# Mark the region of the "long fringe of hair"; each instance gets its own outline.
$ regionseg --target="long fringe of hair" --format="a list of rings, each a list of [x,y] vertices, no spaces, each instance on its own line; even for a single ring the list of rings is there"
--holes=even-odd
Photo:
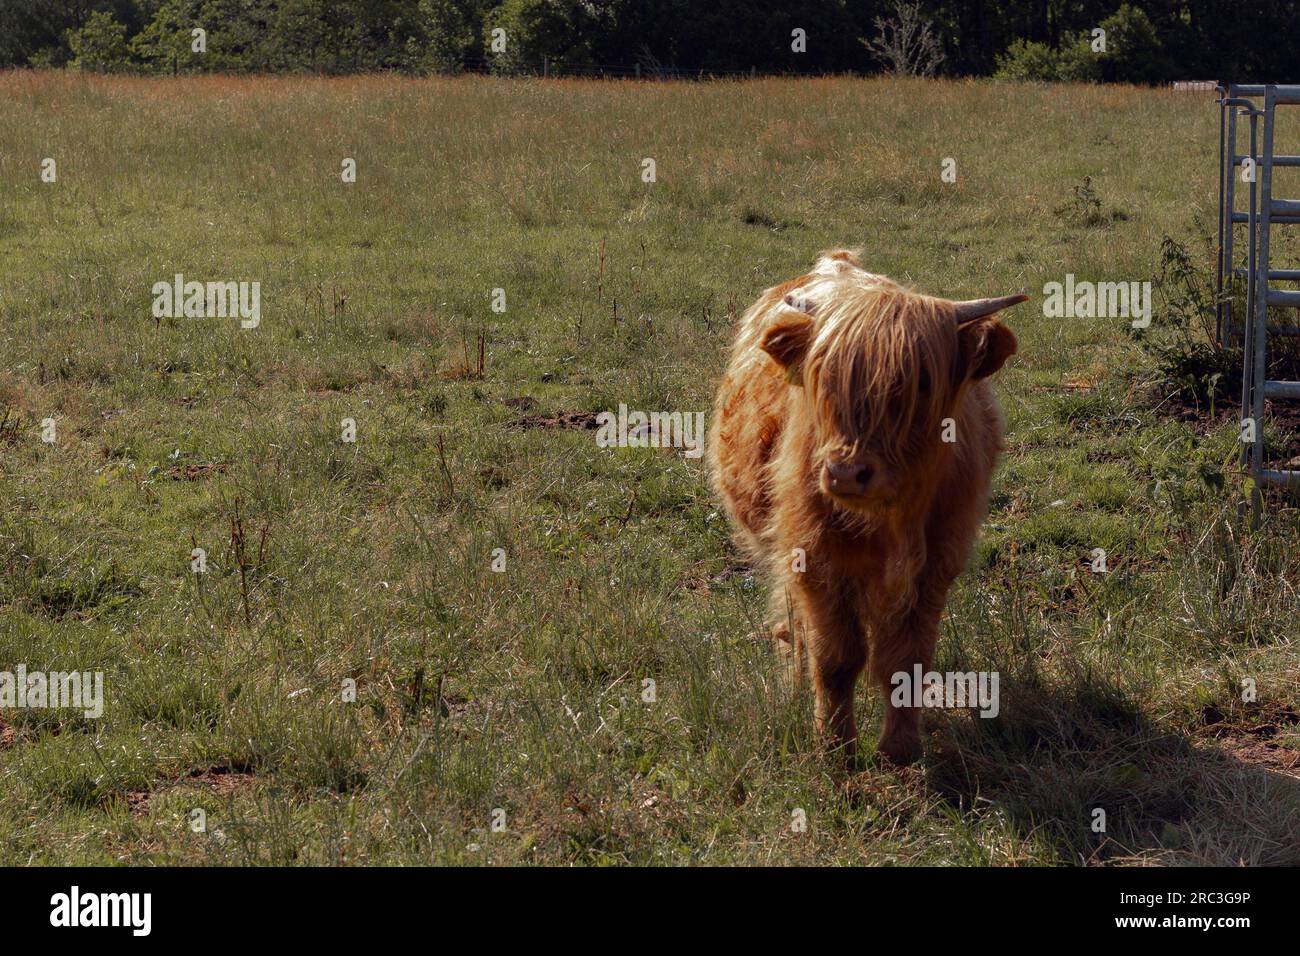
[[[957,344],[956,323],[950,307],[942,301],[915,293],[889,281],[877,278],[871,285],[842,280],[819,312],[817,330],[804,362],[804,386],[818,406],[818,422],[833,425],[840,435],[855,435],[859,443],[869,443],[896,468],[917,452],[910,437],[919,425],[936,426],[951,408],[955,383],[953,363]],[[835,436],[823,434],[823,440],[833,440]]]

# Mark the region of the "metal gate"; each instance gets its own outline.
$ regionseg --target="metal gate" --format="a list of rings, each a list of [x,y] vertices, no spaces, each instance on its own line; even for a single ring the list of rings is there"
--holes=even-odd
[[[1300,325],[1269,325],[1269,306],[1300,308],[1300,291],[1275,287],[1274,282],[1300,282],[1300,269],[1272,269],[1270,262],[1270,234],[1274,224],[1300,224],[1300,200],[1273,198],[1273,169],[1300,166],[1300,155],[1274,155],[1275,114],[1278,106],[1300,105],[1300,85],[1230,85],[1220,90],[1219,255],[1216,270],[1216,333],[1221,344],[1240,338],[1243,346],[1242,420],[1243,464],[1258,484],[1300,488],[1300,470],[1265,469],[1263,423],[1265,400],[1300,400],[1300,382],[1267,380],[1269,335],[1300,335]],[[1249,123],[1249,153],[1237,153],[1237,117],[1245,117]],[[1236,225],[1247,225],[1245,263],[1240,267],[1234,245]],[[1245,280],[1245,315],[1234,316],[1232,296],[1241,280]],[[1248,185],[1247,209],[1236,210],[1237,185]],[[1262,119],[1262,148],[1258,141]],[[1239,184],[1238,169],[1246,173]]]

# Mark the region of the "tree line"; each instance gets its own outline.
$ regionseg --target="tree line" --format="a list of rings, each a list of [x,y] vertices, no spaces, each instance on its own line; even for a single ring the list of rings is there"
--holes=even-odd
[[[0,0],[0,67],[53,67],[105,72],[319,72],[397,71],[418,74],[483,70],[504,73],[687,75],[854,72],[1159,83],[1179,79],[1294,82],[1300,36],[1300,0],[1160,0],[1119,4],[1114,0],[350,0]]]

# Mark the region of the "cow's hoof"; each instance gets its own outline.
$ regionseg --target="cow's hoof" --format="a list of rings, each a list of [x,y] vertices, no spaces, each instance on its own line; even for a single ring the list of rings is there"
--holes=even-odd
[[[923,755],[923,750],[919,740],[913,741],[898,740],[894,741],[888,741],[882,740],[879,744],[875,755],[878,763],[887,767],[906,767],[919,761]]]

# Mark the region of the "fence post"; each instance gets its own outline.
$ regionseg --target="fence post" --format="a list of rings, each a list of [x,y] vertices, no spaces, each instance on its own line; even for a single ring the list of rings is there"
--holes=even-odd
[[[1255,429],[1251,458],[1251,474],[1258,482],[1264,467],[1263,423],[1267,361],[1268,312],[1271,220],[1272,216],[1272,181],[1274,144],[1275,88],[1270,85],[1264,88],[1264,121],[1262,151],[1256,173],[1259,197],[1259,207],[1256,230],[1257,242],[1254,314],[1247,319],[1254,322],[1253,364],[1242,363],[1252,373],[1253,387],[1251,415]],[[1262,504],[1258,483],[1252,491],[1252,518],[1258,523]]]
[[[548,56],[544,55],[543,60],[543,76],[544,78],[548,77],[549,73],[549,65]]]
[[[1234,247],[1235,241],[1234,227],[1232,223],[1235,207],[1236,133],[1237,105],[1229,105],[1228,110],[1227,127],[1226,154],[1224,160],[1226,172],[1225,199],[1225,216],[1228,224],[1225,233],[1223,259],[1223,275],[1224,289],[1231,289],[1234,275],[1235,259]],[[1229,298],[1223,304],[1223,333],[1225,342],[1231,341],[1233,333],[1233,314],[1232,303]]]
[[[636,78],[639,79],[641,78],[641,65],[638,61],[635,66],[635,70]]]
[[[1216,344],[1223,344],[1223,311],[1223,263],[1224,241],[1224,200],[1226,160],[1225,155],[1225,143],[1226,117],[1228,108],[1224,102],[1230,95],[1227,89],[1219,87],[1220,118],[1219,131],[1219,176],[1218,243],[1216,265]]]

